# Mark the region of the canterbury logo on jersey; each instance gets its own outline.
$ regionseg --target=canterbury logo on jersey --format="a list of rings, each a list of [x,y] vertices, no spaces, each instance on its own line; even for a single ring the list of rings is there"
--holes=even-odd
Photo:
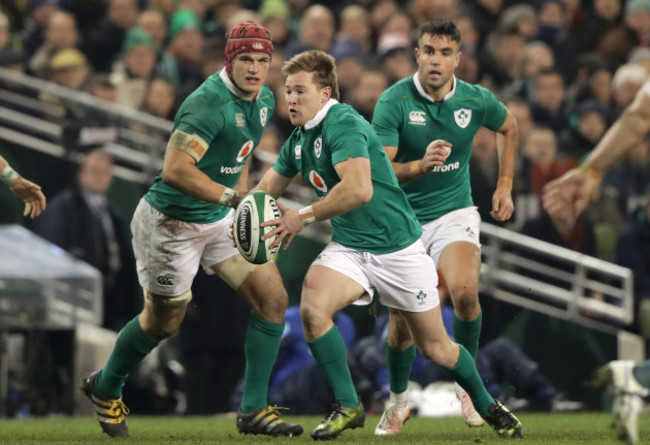
[[[245,160],[248,155],[253,151],[254,146],[254,142],[252,140],[248,140],[242,147],[238,153],[236,159],[237,162],[240,163]]]
[[[460,168],[460,162],[458,161],[456,162],[451,164],[447,164],[442,166],[435,166],[432,171],[433,172],[446,172],[456,170]]]
[[[319,190],[325,193],[326,193],[328,189],[326,184],[322,177],[315,171],[311,170],[309,174],[309,180],[312,185]]]
[[[425,112],[423,111],[411,111],[409,114],[409,124],[416,125],[426,125],[426,121]]]

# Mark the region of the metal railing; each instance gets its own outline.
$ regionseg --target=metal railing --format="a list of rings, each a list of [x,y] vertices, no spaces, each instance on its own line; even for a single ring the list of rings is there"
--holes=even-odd
[[[634,319],[633,273],[629,269],[493,225],[482,223],[481,230],[483,261],[481,272],[480,290],[498,299],[523,307],[581,324],[587,327],[614,334],[622,327],[630,326]]]

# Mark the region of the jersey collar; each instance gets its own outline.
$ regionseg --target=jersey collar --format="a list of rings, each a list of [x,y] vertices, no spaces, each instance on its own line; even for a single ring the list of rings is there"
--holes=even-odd
[[[238,88],[230,78],[227,73],[224,67],[219,74],[220,77],[225,85],[231,93],[241,99],[246,101],[253,102],[258,98],[261,93],[262,89],[255,95],[247,94]]]
[[[413,76],[413,81],[417,90],[420,94],[424,98],[431,102],[437,102],[426,93],[419,80],[419,76],[417,72]],[[446,101],[452,97],[455,93],[457,82],[455,75],[453,77],[453,85],[451,91],[445,95],[442,101]]]
[[[308,130],[315,127],[323,121],[327,114],[330,108],[334,105],[339,103],[338,100],[330,98],[326,104],[319,110],[313,118],[304,125],[304,130]]]

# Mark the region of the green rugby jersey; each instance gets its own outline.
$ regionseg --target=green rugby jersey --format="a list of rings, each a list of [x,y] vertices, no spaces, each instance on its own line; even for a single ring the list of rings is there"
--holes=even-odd
[[[228,77],[224,69],[220,73],[212,75],[184,101],[175,117],[174,130],[178,129],[190,134],[197,134],[210,146],[196,166],[214,181],[227,187],[234,187],[248,158],[260,140],[267,121],[274,111],[275,103],[273,95],[265,84],[254,103],[244,99]],[[146,201],[163,214],[184,221],[194,223],[210,223],[224,218],[231,208],[189,197],[163,182],[161,170],[145,197]]]
[[[304,128],[297,127],[281,149],[279,157],[273,167],[277,172],[286,177],[293,177],[299,173],[315,190],[319,198],[323,198],[340,180],[334,165],[350,158],[363,157],[370,158],[373,193],[372,200],[349,212],[331,219],[333,241],[352,249],[378,254],[394,252],[408,247],[420,237],[422,230],[398,183],[388,159],[370,124],[351,107],[331,99]]]
[[[505,121],[507,112],[505,106],[487,89],[454,78],[454,87],[444,100],[435,102],[424,92],[416,74],[398,82],[383,93],[376,106],[372,124],[383,146],[398,146],[394,162],[404,163],[422,158],[429,143],[439,138],[454,144],[444,166],[436,166],[432,172],[414,180],[401,185],[420,222],[424,224],[455,210],[473,205],[471,194],[469,164],[474,136],[480,127],[484,126],[493,131],[500,129]]]

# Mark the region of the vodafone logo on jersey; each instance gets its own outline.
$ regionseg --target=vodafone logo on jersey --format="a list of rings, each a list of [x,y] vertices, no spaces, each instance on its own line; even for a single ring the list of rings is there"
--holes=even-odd
[[[242,147],[238,153],[236,159],[236,161],[240,163],[246,159],[249,154],[253,151],[254,146],[254,142],[252,140],[248,140]]]
[[[315,171],[311,170],[309,174],[309,180],[312,185],[319,190],[324,193],[326,193],[328,189],[326,184],[322,177]]]

